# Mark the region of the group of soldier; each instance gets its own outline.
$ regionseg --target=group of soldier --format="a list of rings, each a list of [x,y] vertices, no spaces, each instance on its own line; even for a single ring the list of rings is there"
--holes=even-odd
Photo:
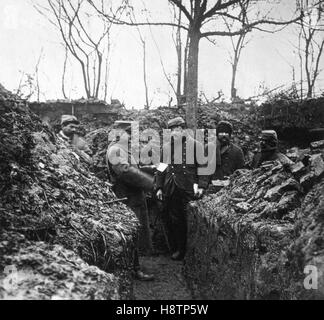
[[[187,123],[180,117],[168,121],[168,127],[171,131],[174,138],[171,141],[171,152],[168,161],[155,166],[142,165],[133,157],[132,148],[125,148],[125,144],[121,143],[120,137],[111,141],[108,147],[106,160],[110,181],[113,186],[113,190],[119,199],[125,199],[125,203],[134,211],[141,225],[136,242],[136,247],[134,251],[134,275],[138,280],[147,281],[153,280],[154,276],[143,271],[140,266],[139,257],[141,253],[150,254],[154,252],[149,226],[148,209],[146,199],[146,193],[152,193],[157,202],[161,204],[160,208],[167,221],[167,239],[171,252],[171,259],[180,261],[184,259],[186,251],[187,233],[187,207],[189,202],[201,198],[207,190],[210,183],[215,180],[225,180],[238,169],[259,167],[263,162],[277,160],[283,163],[290,163],[289,159],[278,151],[278,138],[276,132],[272,130],[262,131],[259,152],[255,154],[250,164],[246,163],[242,149],[233,142],[233,128],[231,123],[227,121],[221,121],[217,124],[216,133],[216,139],[209,141],[208,144],[215,144],[214,150],[216,162],[216,166],[213,174],[199,175],[198,170],[201,165],[195,158],[193,163],[187,164],[187,155],[192,145],[191,141],[196,139],[189,135],[183,135]],[[77,147],[84,160],[89,161],[89,155],[81,140],[75,138],[75,133],[79,124],[78,120],[73,116],[62,116],[60,138]],[[127,137],[127,143],[131,142],[132,122],[122,121],[116,121],[113,128],[122,130]],[[175,161],[175,154],[182,154],[182,161]],[[182,140],[180,144],[176,142],[177,137]]]

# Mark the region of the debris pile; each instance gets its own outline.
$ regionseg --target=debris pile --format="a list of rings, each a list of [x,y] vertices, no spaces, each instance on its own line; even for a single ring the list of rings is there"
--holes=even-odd
[[[53,245],[42,242],[29,242],[22,234],[16,233],[8,233],[4,232],[0,234],[0,269],[5,271],[0,274],[0,299],[11,300],[36,300],[103,300],[120,299],[120,295],[117,289],[119,287],[118,278],[84,262],[80,257],[73,252],[59,245]]]
[[[299,156],[294,164],[288,167],[281,165],[278,161],[265,163],[256,170],[239,170],[231,177],[230,184],[215,195],[209,195],[200,201],[190,205],[190,213],[188,253],[186,259],[186,274],[191,286],[197,297],[213,299],[287,299],[324,298],[324,278],[319,276],[318,290],[306,290],[303,285],[305,276],[304,269],[308,265],[314,265],[322,273],[324,269],[324,222],[323,218],[324,206],[324,168],[323,153],[324,140],[313,144],[311,149],[297,152]]]
[[[2,151],[0,155],[0,206],[1,242],[11,241],[11,235],[23,234],[34,247],[42,246],[39,241],[62,246],[67,250],[71,250],[88,264],[97,266],[98,277],[101,272],[98,268],[116,275],[123,273],[127,274],[131,269],[133,258],[133,242],[138,226],[138,221],[134,213],[128,210],[126,206],[119,202],[113,202],[116,198],[108,183],[99,179],[89,172],[88,165],[82,161],[74,151],[61,142],[57,141],[54,134],[46,125],[42,124],[39,118],[29,110],[27,103],[10,94],[0,91],[0,147]],[[47,257],[55,263],[54,254]],[[5,254],[10,256],[10,251]]]

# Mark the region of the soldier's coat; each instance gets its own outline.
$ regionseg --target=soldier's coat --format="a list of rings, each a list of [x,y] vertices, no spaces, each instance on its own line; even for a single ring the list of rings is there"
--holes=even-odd
[[[122,144],[113,141],[108,148],[106,157],[108,169],[115,194],[119,198],[127,197],[127,200],[126,204],[133,210],[140,222],[141,226],[139,232],[139,249],[141,253],[150,254],[153,249],[149,226],[148,212],[146,198],[144,190],[148,191],[153,189],[153,177],[150,176],[141,171],[130,151],[125,150]]]
[[[198,164],[196,154],[197,146],[199,143],[190,137],[186,137],[181,143],[171,143],[171,158],[167,158],[168,167],[162,172],[158,172],[156,178],[156,189],[162,189],[165,195],[166,196],[170,196],[174,190],[174,186],[176,186],[180,189],[186,192],[187,195],[192,198],[194,194],[193,185],[196,184],[201,188],[207,189],[209,181],[209,176],[202,175],[198,175],[198,168],[205,166]],[[193,152],[194,157],[192,163],[187,163],[187,152]],[[182,155],[181,163],[176,163],[173,155],[178,154]],[[195,148],[194,153],[192,150],[188,150],[187,146],[193,147]]]

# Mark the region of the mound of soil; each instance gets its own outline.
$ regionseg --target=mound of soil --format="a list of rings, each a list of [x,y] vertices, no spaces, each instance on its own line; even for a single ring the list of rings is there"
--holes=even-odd
[[[59,245],[46,244],[45,242],[30,242],[22,234],[4,232],[0,234],[0,269],[5,271],[0,276],[0,299],[11,300],[101,300],[120,299],[120,295],[118,291],[119,285],[119,278],[105,272],[94,266],[90,266],[75,253]]]
[[[0,91],[0,147],[2,151],[0,155],[0,234],[8,232],[9,241],[12,234],[22,234],[33,246],[38,247],[39,241],[61,246],[67,250],[71,250],[89,265],[93,265],[107,272],[118,274],[123,273],[129,273],[133,263],[133,242],[138,226],[138,221],[134,213],[120,202],[110,203],[117,199],[108,183],[97,178],[94,174],[90,173],[88,165],[68,146],[63,142],[57,140],[54,134],[46,125],[42,124],[39,118],[29,110],[27,103],[8,93]],[[10,251],[5,254],[10,257]]]
[[[300,155],[300,160],[289,167],[283,166],[278,162],[264,163],[260,168],[253,171],[247,170],[237,171],[231,178],[230,185],[214,195],[210,195],[190,205],[188,251],[186,258],[185,273],[196,298],[211,299],[324,299],[323,269],[324,263],[324,221],[323,217],[324,195],[324,168],[323,149],[309,149],[309,154]],[[317,271],[318,288],[314,290],[306,289],[304,283],[308,266],[314,266]],[[313,145],[319,146],[323,144],[319,142]]]

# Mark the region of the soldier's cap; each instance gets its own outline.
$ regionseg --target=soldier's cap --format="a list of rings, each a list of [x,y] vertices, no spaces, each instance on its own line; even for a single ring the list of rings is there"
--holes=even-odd
[[[276,141],[277,143],[278,139],[276,131],[272,130],[263,130],[261,134],[261,139],[272,141]]]
[[[217,125],[217,134],[222,132],[223,133],[229,133],[227,134],[232,135],[233,129],[233,127],[231,123],[227,121],[220,121]]]
[[[76,124],[80,124],[80,123],[76,117],[72,115],[62,115],[61,118],[61,125],[62,127],[72,123]]]
[[[169,120],[167,124],[169,129],[174,128],[172,127],[180,126],[185,127],[186,124],[183,118],[181,117],[175,117],[177,118],[172,118],[174,119]]]
[[[127,133],[131,133],[132,127],[132,123],[133,125],[134,121],[115,121],[113,127],[113,129],[120,129],[126,131]]]

